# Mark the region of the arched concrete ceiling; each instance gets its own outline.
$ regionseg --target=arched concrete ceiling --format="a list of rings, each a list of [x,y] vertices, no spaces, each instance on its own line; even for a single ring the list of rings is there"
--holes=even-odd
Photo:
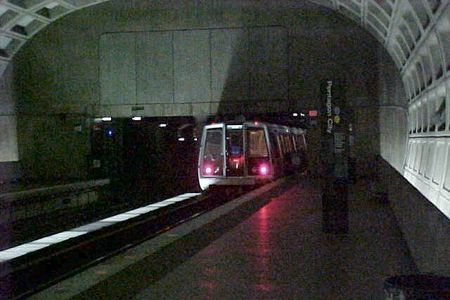
[[[401,73],[409,99],[413,100],[428,86],[439,80],[446,72],[450,63],[450,0],[309,0],[315,3],[335,10],[352,19],[370,32],[378,41],[384,45],[392,57]],[[0,0],[0,77],[18,50],[39,31],[59,18],[74,11],[109,0]],[[299,1],[284,1],[289,4]]]

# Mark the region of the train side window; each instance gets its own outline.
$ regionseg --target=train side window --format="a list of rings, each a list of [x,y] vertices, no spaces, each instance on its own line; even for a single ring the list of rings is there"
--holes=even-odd
[[[291,140],[290,135],[287,134],[286,136],[286,140],[288,145],[289,152],[293,152],[292,138]]]
[[[291,152],[291,150],[288,137],[285,133],[283,136],[284,137],[284,141],[286,146],[286,152],[289,153]]]
[[[281,135],[277,135],[277,140],[280,147],[281,152],[283,156],[286,154],[284,143]]]
[[[295,135],[291,135],[291,139],[290,139],[293,146],[293,151],[298,151],[298,149],[296,141],[296,137]]]
[[[279,158],[280,156],[278,142],[276,136],[273,132],[269,132],[269,134],[271,145],[271,149],[272,153],[271,153],[273,158]]]

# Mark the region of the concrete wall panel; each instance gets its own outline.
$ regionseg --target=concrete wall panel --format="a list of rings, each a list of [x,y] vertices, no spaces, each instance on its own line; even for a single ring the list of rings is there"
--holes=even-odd
[[[100,39],[100,73],[101,95],[101,102],[114,105],[125,104],[134,104],[136,101],[136,87],[135,34],[125,33],[111,34],[102,35]]]
[[[175,98],[175,103],[196,102],[209,102],[211,98],[210,91],[210,52],[209,31],[203,30],[189,30],[187,31],[178,31],[174,32],[174,76]]]
[[[221,101],[225,102],[234,101],[243,101],[248,99],[249,91],[249,82],[248,67],[249,63],[248,52],[248,37],[244,29],[221,29],[221,30],[211,30],[211,85],[212,101],[215,102]]]
[[[92,118],[109,114],[118,117],[131,117],[133,105],[143,105],[145,116],[198,115],[231,112],[275,112],[299,109],[318,108],[321,104],[320,81],[339,74],[356,80],[358,84],[352,84],[351,97],[361,99],[358,103],[376,106],[377,85],[368,83],[373,80],[368,71],[377,67],[373,62],[374,51],[366,52],[377,47],[375,40],[368,34],[336,13],[305,2],[300,10],[284,7],[270,8],[239,4],[206,5],[186,3],[181,7],[140,0],[132,2],[111,1],[70,15],[51,25],[25,45],[15,59],[20,75],[15,83],[18,101],[23,113],[72,113],[73,105],[79,103],[79,111]],[[377,153],[376,141],[377,127],[372,124],[370,129],[361,129],[355,139],[363,153]],[[173,73],[174,87],[170,90],[170,77],[168,40],[164,34],[173,35]],[[39,149],[30,147],[27,156],[32,157]],[[73,161],[69,154],[60,161]],[[170,91],[175,96],[172,103],[169,99]],[[37,124],[32,131],[36,132],[41,125]],[[34,164],[31,159],[26,161],[26,165]],[[23,122],[38,122],[31,118]],[[362,145],[372,145],[369,150]],[[115,42],[112,36],[120,36]],[[132,39],[136,34],[135,47]],[[78,147],[84,148],[83,140]],[[77,162],[82,169],[85,164]]]
[[[288,77],[288,61],[287,56],[288,46],[287,48],[288,38],[286,29],[281,27],[264,27],[262,28],[251,28],[249,36],[250,39],[249,44],[250,66],[250,98],[255,101],[262,100],[274,100],[287,99],[287,91],[289,82]]]
[[[173,87],[174,83],[173,72],[173,63],[172,32],[145,32],[136,34],[136,69],[137,104],[155,103],[173,103]]]

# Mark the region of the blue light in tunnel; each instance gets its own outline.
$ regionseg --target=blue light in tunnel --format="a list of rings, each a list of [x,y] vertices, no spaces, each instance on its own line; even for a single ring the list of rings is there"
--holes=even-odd
[[[113,130],[112,129],[108,129],[107,132],[106,132],[109,137],[112,137],[113,135]]]

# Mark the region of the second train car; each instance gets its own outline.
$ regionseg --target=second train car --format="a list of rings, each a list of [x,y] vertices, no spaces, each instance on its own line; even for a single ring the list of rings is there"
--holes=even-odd
[[[266,182],[283,175],[297,171],[305,171],[307,166],[305,130],[296,128],[262,122],[225,122],[206,125],[203,130],[199,154],[198,171],[199,185],[203,191],[211,185],[228,185],[232,186],[253,185]]]

